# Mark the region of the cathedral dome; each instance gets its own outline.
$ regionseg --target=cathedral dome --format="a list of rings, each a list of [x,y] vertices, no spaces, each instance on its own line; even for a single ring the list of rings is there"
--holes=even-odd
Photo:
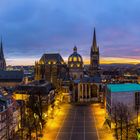
[[[68,61],[68,66],[71,68],[82,68],[83,66],[83,60],[80,54],[77,53],[77,48],[76,45],[73,49],[73,53],[69,56]]]

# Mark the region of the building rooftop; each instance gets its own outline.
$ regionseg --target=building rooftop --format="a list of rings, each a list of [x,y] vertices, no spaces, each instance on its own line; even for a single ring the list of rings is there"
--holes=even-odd
[[[31,90],[36,91],[41,91],[42,94],[45,95],[49,93],[49,91],[53,90],[51,89],[55,89],[55,88],[52,84],[52,83],[46,81],[42,82],[44,81],[39,81],[41,82],[37,84],[36,82],[38,81],[36,81],[31,84],[24,84],[17,86],[15,90],[15,94],[30,94]]]
[[[14,82],[13,81],[17,82],[21,82],[23,79],[23,75],[24,77],[23,72],[24,71],[6,71],[0,70],[0,82],[12,82],[10,81]]]
[[[78,62],[83,63],[83,61],[82,56],[77,52],[77,48],[76,45],[73,49],[73,53],[69,56],[68,61],[68,63],[73,62]]]
[[[64,61],[62,57],[59,53],[46,53],[45,55],[44,53],[40,60],[41,61],[42,61],[47,64],[49,63],[47,62],[51,62],[54,61],[58,64],[60,64],[64,63]]]
[[[81,79],[74,80],[75,85],[77,82],[77,84],[80,83],[101,83],[101,77],[99,76],[95,76],[91,77],[84,77]]]
[[[101,83],[101,77],[99,76],[94,76],[92,77],[83,77],[81,80],[82,83]]]
[[[107,87],[111,92],[127,92],[140,91],[140,84],[130,83],[127,83],[123,84],[108,84]]]

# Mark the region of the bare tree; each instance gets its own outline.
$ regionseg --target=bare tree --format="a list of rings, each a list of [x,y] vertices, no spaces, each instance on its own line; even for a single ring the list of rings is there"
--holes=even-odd
[[[131,115],[128,107],[126,106],[123,107],[125,108],[124,115],[124,126],[125,124],[124,128],[125,126],[125,131],[126,135],[125,136],[126,140],[130,139],[129,138],[129,133],[131,130]]]
[[[118,111],[117,105],[113,105],[112,112],[112,118],[114,122],[115,126],[115,136],[117,140],[118,140],[118,113],[117,115]]]
[[[18,122],[18,118],[17,114],[18,116],[18,111],[16,102],[15,102],[11,99],[9,100],[8,101],[6,105],[6,109],[7,108],[5,112],[5,116],[4,114],[5,118],[4,122],[5,124],[5,129],[6,139],[9,140],[14,138],[15,134],[15,129],[17,126]],[[10,104],[9,102],[10,100]]]
[[[137,118],[137,128],[139,124],[138,118],[139,114],[139,105],[136,105]]]
[[[119,103],[118,106],[118,118],[120,130],[120,140],[124,139],[123,138],[123,127],[124,119],[124,115],[125,109],[123,104],[121,103]]]
[[[29,103],[29,107],[32,111],[33,113],[37,115],[39,119],[42,126],[40,127],[43,127],[45,123],[45,120],[43,118],[43,108],[44,110],[43,106],[44,108],[43,103],[43,98],[42,94],[40,90],[34,90],[30,92]]]
[[[31,110],[28,110],[26,114],[26,118],[25,125],[27,131],[26,138],[28,140],[28,139],[31,140],[32,139],[32,135],[31,135],[34,129],[33,126],[34,122],[34,118],[33,114]]]
[[[5,124],[6,135],[6,139],[9,140],[11,137],[12,130],[13,124],[13,113],[11,108],[8,108],[6,111],[5,117],[6,115],[5,120],[6,123]]]
[[[130,114],[128,106],[118,102],[119,103],[114,104],[112,108],[112,119],[115,125],[115,135],[117,140],[120,140],[118,139],[122,140],[125,135],[125,139],[128,140],[129,138],[129,134],[131,127],[132,123],[131,125],[131,112]]]
[[[19,107],[19,112],[20,116],[19,119],[20,117],[19,122],[20,120],[19,124],[20,122],[20,126],[19,130],[20,134],[16,134],[21,138],[19,139],[23,140],[24,136],[24,131],[25,117],[25,102],[23,100],[19,100],[21,101],[18,101]]]
[[[38,140],[38,136],[39,124],[39,119],[29,107],[26,111],[26,118],[24,126],[26,128],[27,132],[27,139],[31,140],[32,138],[32,133],[35,132],[36,134],[36,140]]]
[[[26,138],[26,139],[31,140],[32,136],[32,133],[35,132],[36,136],[36,140],[38,140],[38,133],[42,134],[42,129],[46,122],[45,121],[43,117],[43,115],[44,111],[47,107],[48,109],[47,104],[44,104],[44,99],[46,98],[43,98],[48,96],[44,95],[45,92],[44,89],[42,89],[37,87],[35,88],[30,89],[29,94],[30,95],[24,106],[22,106],[21,111],[21,120],[22,126],[21,124],[23,132],[22,137],[26,137],[24,135],[28,136]],[[47,103],[47,100],[46,101]]]

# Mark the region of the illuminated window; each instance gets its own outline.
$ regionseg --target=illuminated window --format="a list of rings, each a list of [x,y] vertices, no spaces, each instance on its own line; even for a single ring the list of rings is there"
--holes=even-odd
[[[77,61],[77,57],[75,57],[74,56],[73,61]]]
[[[51,61],[49,61],[48,64],[51,64]]]
[[[72,61],[72,57],[71,58],[70,56],[69,61]]]
[[[43,64],[45,63],[41,60],[37,63],[39,64]]]
[[[73,64],[71,64],[70,67],[73,67]]]
[[[81,59],[82,58],[78,57],[78,61],[81,61]]]
[[[53,64],[56,64],[56,61],[53,61]]]
[[[77,67],[80,67],[80,64],[77,64]]]

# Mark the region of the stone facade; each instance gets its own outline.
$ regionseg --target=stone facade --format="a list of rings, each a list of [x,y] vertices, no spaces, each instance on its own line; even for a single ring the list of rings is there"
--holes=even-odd
[[[77,48],[76,45],[73,49],[73,53],[69,56],[68,61],[69,74],[72,79],[79,79],[83,77],[83,60],[80,54],[77,53]]]
[[[99,72],[99,47],[97,47],[96,37],[96,33],[94,28],[94,33],[93,40],[90,53],[90,69],[89,73],[90,71],[90,76],[93,76],[98,74]]]
[[[44,54],[39,61],[35,62],[35,80],[46,80],[53,83],[57,88],[58,84],[59,79],[60,81],[62,74],[64,77],[66,73],[67,75],[67,65],[65,64],[63,59],[60,54]]]
[[[82,56],[77,52],[77,48],[76,45],[73,49],[73,53],[68,57],[68,64],[66,64],[60,54],[44,54],[39,61],[35,62],[35,80],[41,80],[43,79],[49,81],[55,85],[57,89],[67,91],[72,97],[73,101],[80,102],[94,101],[98,101],[100,97],[99,96],[99,87],[101,83],[101,81],[99,71],[99,47],[97,47],[95,29],[94,31],[93,42],[91,47],[90,58],[90,65],[88,70],[87,71],[87,75],[84,74],[84,65]]]

